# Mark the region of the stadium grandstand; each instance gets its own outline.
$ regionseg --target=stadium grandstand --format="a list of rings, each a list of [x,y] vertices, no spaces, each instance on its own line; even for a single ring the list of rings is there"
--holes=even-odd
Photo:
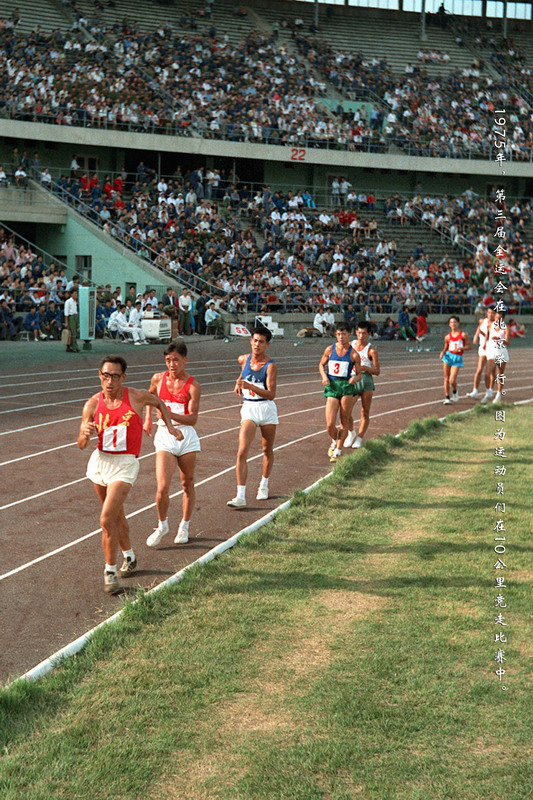
[[[191,289],[195,301],[194,330],[204,333],[206,300],[213,298],[226,323],[266,315],[289,319],[297,330],[326,307],[351,322],[363,317],[373,322],[375,335],[398,335],[385,321],[424,300],[431,314],[474,314],[493,301],[489,273],[495,247],[496,216],[507,242],[508,304],[515,315],[533,312],[531,212],[532,158],[531,3],[393,0],[342,3],[281,2],[236,4],[225,0],[162,0],[148,4],[139,0],[20,0],[18,7],[0,0],[0,257],[1,337],[16,339],[24,334],[25,314],[40,307],[42,335],[60,337],[63,303],[80,281],[98,287],[100,336],[118,299],[142,295],[144,304],[156,297],[162,314],[168,289]],[[505,129],[503,148],[494,134],[495,124]]]

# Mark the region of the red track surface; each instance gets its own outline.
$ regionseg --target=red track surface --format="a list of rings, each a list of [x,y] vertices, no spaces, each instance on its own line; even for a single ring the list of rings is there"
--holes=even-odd
[[[0,636],[0,681],[4,682],[30,668],[120,608],[121,600],[104,594],[97,503],[91,484],[83,477],[90,450],[82,452],[75,446],[82,404],[99,386],[96,372],[103,353],[101,342],[97,344],[98,353],[69,357],[59,352],[57,343],[24,346],[23,367],[4,367],[0,395],[0,466],[2,474],[0,545],[0,606],[3,615]],[[323,397],[316,365],[325,344],[310,339],[295,349],[292,342],[274,342],[270,349],[279,366],[278,409],[280,416],[270,500],[261,503],[253,500],[260,475],[260,441],[258,436],[251,453],[247,510],[233,510],[225,505],[235,491],[234,463],[239,422],[239,399],[231,392],[237,372],[236,355],[247,351],[247,342],[191,342],[189,368],[204,389],[198,430],[203,443],[197,471],[197,509],[191,524],[191,539],[187,545],[175,546],[171,534],[158,550],[147,549],[144,541],[156,523],[154,465],[151,440],[144,438],[140,476],[127,501],[131,537],[140,565],[130,585],[153,586],[273,508],[296,489],[307,486],[331,469],[326,454],[329,440],[324,430]],[[474,403],[463,395],[470,390],[476,355],[468,352],[459,388],[463,398],[457,405],[442,407],[442,374],[437,352],[407,353],[404,343],[379,343],[383,371],[377,382],[369,436],[400,431],[413,419],[466,409]],[[163,368],[162,348],[121,348],[129,362],[128,385],[147,389],[152,372]],[[507,401],[516,401],[532,397],[531,349],[512,350]],[[175,529],[180,519],[180,494],[171,501],[170,519]],[[180,493],[177,478],[173,492]]]

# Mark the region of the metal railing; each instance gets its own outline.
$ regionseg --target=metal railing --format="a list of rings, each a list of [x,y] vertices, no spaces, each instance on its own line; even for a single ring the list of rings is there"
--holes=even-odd
[[[80,127],[98,130],[164,135],[205,140],[218,140],[243,143],[278,146],[289,148],[321,149],[345,152],[440,158],[475,160],[493,160],[501,151],[487,144],[478,148],[463,146],[450,146],[439,144],[437,152],[434,140],[430,139],[414,143],[404,137],[390,136],[384,144],[371,139],[359,145],[346,141],[338,141],[336,137],[324,138],[290,134],[286,136],[276,128],[263,127],[260,136],[255,136],[252,129],[243,130],[240,126],[223,125],[219,131],[214,131],[201,120],[197,120],[186,128],[171,118],[161,118],[158,123],[148,118],[133,121],[109,120],[90,116],[85,109],[70,109],[66,115],[61,111],[54,115],[42,114],[11,107],[6,104],[0,112],[0,116],[14,121],[43,123],[64,127]],[[516,156],[508,147],[504,152],[508,162],[533,162],[533,151]]]

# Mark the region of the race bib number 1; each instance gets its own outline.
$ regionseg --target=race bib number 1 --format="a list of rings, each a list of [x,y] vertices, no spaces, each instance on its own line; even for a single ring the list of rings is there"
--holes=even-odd
[[[103,445],[103,450],[110,452],[124,452],[127,448],[127,429],[125,425],[119,425],[110,427],[104,430],[102,443]]]

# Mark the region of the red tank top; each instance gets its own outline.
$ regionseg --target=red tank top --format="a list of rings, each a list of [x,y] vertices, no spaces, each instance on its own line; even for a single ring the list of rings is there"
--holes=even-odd
[[[448,346],[448,352],[458,355],[462,355],[464,351],[464,332],[460,332],[455,338],[452,334],[449,335]]]
[[[171,394],[167,385],[167,378],[170,372],[166,371],[163,376],[159,392],[159,396],[172,413],[183,415],[189,414],[189,390],[194,378],[190,376],[177,394]],[[164,424],[163,420],[159,419],[157,424]]]
[[[128,388],[124,387],[124,393],[121,405],[116,409],[109,409],[105,404],[102,391],[100,392],[97,409],[94,420],[98,430],[98,449],[105,453],[120,454],[131,454],[138,457],[141,449],[143,426],[142,419],[130,405]]]

